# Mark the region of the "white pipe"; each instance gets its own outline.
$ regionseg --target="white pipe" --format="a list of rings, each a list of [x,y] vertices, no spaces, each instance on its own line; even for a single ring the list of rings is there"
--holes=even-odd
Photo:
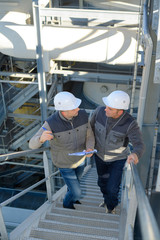
[[[148,0],[146,0],[145,4],[144,5],[143,25],[145,48],[146,48],[145,53],[145,62],[144,60],[145,65],[143,69],[142,80],[140,92],[139,102],[137,118],[137,121],[139,125],[140,129],[142,129],[143,120],[144,116],[144,112],[146,99],[148,86],[150,69],[152,56],[153,44],[151,37],[148,30],[147,15]]]
[[[145,65],[143,69],[142,80],[140,93],[139,102],[137,118],[137,121],[141,130],[142,127],[144,114],[144,112],[145,106],[147,93],[149,77],[151,62],[152,55],[153,43],[149,34],[148,33],[145,37],[146,41],[145,59]]]

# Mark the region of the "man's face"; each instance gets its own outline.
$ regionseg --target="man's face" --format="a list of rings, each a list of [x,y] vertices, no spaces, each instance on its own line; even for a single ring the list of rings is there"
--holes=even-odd
[[[123,111],[124,110],[121,110],[113,108],[106,106],[105,110],[107,118],[108,117],[110,117],[115,119],[120,117],[122,115]]]
[[[70,119],[78,115],[78,113],[80,109],[79,108],[75,108],[77,109],[69,110],[65,111],[64,114],[65,112],[65,117],[68,119]]]

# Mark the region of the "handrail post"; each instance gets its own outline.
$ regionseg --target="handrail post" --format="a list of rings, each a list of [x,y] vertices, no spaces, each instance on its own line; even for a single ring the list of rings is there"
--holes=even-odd
[[[8,236],[5,224],[2,212],[2,208],[0,205],[0,224],[1,228],[0,229],[1,229],[1,233],[0,238],[2,240],[8,240]]]
[[[54,189],[54,183],[51,178],[51,177],[48,176],[50,176],[52,172],[50,167],[49,164],[49,160],[45,151],[44,151],[43,155],[43,159],[44,167],[45,175],[46,179],[48,177],[48,180],[46,182],[47,196],[50,203],[52,200],[52,192]]]
[[[135,187],[133,184],[131,191],[129,199],[128,210],[127,218],[126,222],[126,226],[124,236],[124,240],[128,240],[129,232],[129,226],[133,229],[134,229],[134,225],[136,216],[137,205],[136,194]]]
[[[122,187],[121,206],[120,220],[119,229],[119,240],[129,240],[128,237],[129,232],[128,231],[128,226],[129,224],[132,229],[134,225],[135,215],[134,210],[135,212],[135,206],[134,201],[136,200],[134,194],[135,196],[135,190],[133,194],[133,179],[130,165],[126,163],[123,174],[122,183]]]

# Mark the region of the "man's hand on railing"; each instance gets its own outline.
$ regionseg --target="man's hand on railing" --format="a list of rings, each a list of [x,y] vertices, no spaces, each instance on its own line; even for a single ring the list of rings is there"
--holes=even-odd
[[[128,156],[127,161],[129,164],[132,163],[137,164],[139,161],[137,154],[133,153],[132,153]]]

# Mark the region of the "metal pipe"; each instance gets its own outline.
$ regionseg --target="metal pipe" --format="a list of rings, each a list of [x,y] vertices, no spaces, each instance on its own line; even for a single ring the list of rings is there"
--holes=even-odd
[[[1,228],[0,239],[3,240],[8,240],[8,235],[4,220],[2,212],[2,207],[0,207],[0,224]]]
[[[5,162],[0,163],[0,165],[6,165],[4,164],[12,165],[23,166],[28,167],[39,168],[44,169],[44,166],[35,165],[31,164],[22,163],[12,162],[5,161]]]
[[[142,18],[143,6],[141,2],[140,21],[139,19],[138,35],[137,41],[136,52],[135,57],[134,72],[133,81],[132,90],[131,101],[130,108],[130,112],[131,116],[133,114],[134,102],[135,95],[136,89],[137,78],[138,62],[138,53],[140,42],[140,36],[142,24]]]
[[[153,140],[152,155],[150,164],[149,175],[148,191],[148,195],[150,199],[151,196],[152,190],[153,177],[154,171],[155,160],[156,152],[157,139],[158,135],[158,127],[159,126],[155,127],[155,134]]]
[[[79,8],[82,9],[83,9],[83,0],[79,0]]]
[[[34,85],[38,85],[38,82],[28,81],[19,81],[5,80],[0,79],[0,83],[4,83],[17,84],[27,84]],[[51,83],[49,82],[47,83],[45,84],[47,85],[51,85]]]
[[[147,9],[148,11],[147,5],[148,7],[148,0],[146,0],[145,5],[144,3],[143,25],[143,29],[146,46],[145,57],[145,65],[143,69],[142,80],[140,93],[138,110],[137,119],[140,129],[142,128],[144,113],[146,98],[148,85],[149,77],[151,62],[152,55],[153,43],[149,33],[148,26]]]
[[[0,76],[6,76],[18,78],[37,78],[37,74],[31,73],[26,73],[12,72],[8,72],[0,71]]]
[[[27,156],[31,153],[37,153],[42,152],[46,150],[48,150],[48,148],[38,148],[40,149],[28,150],[17,152],[15,152],[7,154],[0,155],[0,162],[5,161],[19,157],[26,156]]]
[[[9,204],[13,201],[14,201],[28,192],[32,190],[48,180],[50,178],[54,176],[59,173],[59,170],[55,172],[51,175],[43,179],[38,182],[27,188],[21,192],[17,194],[5,201],[0,204],[0,207],[3,207]]]
[[[46,82],[44,70],[43,59],[43,50],[41,36],[41,28],[42,28],[40,19],[39,0],[34,0],[33,3],[33,8],[34,24],[36,32],[37,37],[36,56],[37,63],[38,81],[40,102],[41,112],[41,122],[43,123],[47,118],[47,100],[46,91],[47,93],[46,86]]]
[[[138,213],[140,221],[142,237],[146,240],[156,240],[160,239],[160,234],[158,226],[156,221],[148,199],[145,193],[141,180],[140,180],[136,166],[133,164],[131,164],[132,173],[133,175],[136,192],[137,201],[138,205]]]
[[[1,92],[2,96],[2,100],[4,112],[5,118],[7,114],[7,113],[5,100],[3,88],[2,84],[0,83]],[[2,107],[2,106],[1,105],[1,107]]]

